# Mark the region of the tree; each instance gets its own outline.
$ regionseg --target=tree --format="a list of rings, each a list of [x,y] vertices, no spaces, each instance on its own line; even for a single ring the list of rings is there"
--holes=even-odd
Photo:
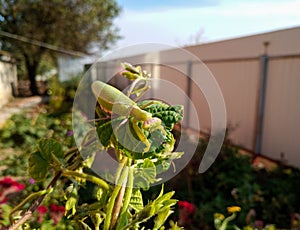
[[[201,28],[194,34],[189,35],[189,36],[185,41],[181,41],[177,39],[176,38],[176,43],[177,41],[178,45],[183,47],[186,46],[192,46],[201,44],[205,42],[206,38],[204,36],[204,32],[205,32],[203,28]]]
[[[44,55],[49,54],[50,50],[42,46],[25,42],[22,38],[26,38],[32,41],[38,41],[44,44],[48,44],[68,50],[75,50],[81,52],[88,53],[92,48],[96,47],[101,50],[105,50],[118,39],[117,30],[113,24],[113,19],[120,13],[120,8],[114,0],[101,0],[97,1],[91,0],[50,0],[46,1],[34,0],[0,0],[0,30],[20,37],[20,39],[14,39],[2,36],[0,42],[2,48],[12,53],[24,63],[31,85],[31,91],[34,95],[38,93],[37,90],[35,77],[41,60]]]

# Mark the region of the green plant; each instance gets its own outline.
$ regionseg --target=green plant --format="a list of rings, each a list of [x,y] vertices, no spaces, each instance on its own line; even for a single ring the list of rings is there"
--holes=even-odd
[[[55,75],[50,79],[48,92],[50,96],[49,107],[49,112],[53,114],[58,115],[66,113],[70,113],[77,88],[78,85],[80,81],[81,76],[80,75],[74,76],[69,80],[61,82],[59,81],[58,76],[59,75]]]
[[[241,207],[241,212],[236,216],[235,220],[236,226],[245,226],[252,224],[256,221],[263,221],[265,227],[269,224],[274,225],[280,229],[286,229],[290,228],[290,220],[292,214],[299,213],[300,207],[299,186],[295,185],[300,178],[300,169],[289,167],[279,164],[275,170],[270,171],[253,167],[251,157],[239,154],[238,148],[234,147],[228,140],[224,143],[217,159],[208,171],[202,174],[198,174],[198,168],[208,140],[201,138],[195,154],[185,169],[180,172],[176,177],[165,183],[165,191],[176,190],[175,198],[179,200],[187,200],[192,203],[197,207],[192,223],[195,229],[213,228],[214,224],[214,213],[219,212],[224,213],[227,207],[235,205]],[[249,214],[251,210],[256,211],[251,220],[247,220]],[[156,188],[151,188],[148,196],[156,193]]]
[[[0,131],[0,148],[10,148],[21,149],[25,152],[31,152],[36,143],[40,138],[47,137],[51,137],[64,143],[64,146],[69,147],[73,146],[74,142],[72,132],[72,117],[70,113],[62,113],[58,116],[49,113],[45,107],[41,107],[35,110],[24,111],[19,114],[15,114],[9,119],[6,122]]]
[[[178,202],[173,198],[174,192],[164,193],[163,187],[157,197],[146,204],[143,201],[142,190],[148,190],[151,184],[158,181],[157,175],[169,168],[173,160],[181,157],[182,153],[173,152],[175,138],[171,132],[174,125],[182,119],[183,106],[171,106],[155,100],[146,101],[136,104],[120,92],[102,83],[100,84],[108,89],[101,95],[96,110],[95,128],[88,130],[80,146],[67,149],[57,140],[49,138],[38,141],[36,150],[29,156],[28,167],[29,175],[36,181],[44,182],[49,181],[45,189],[32,193],[19,204],[11,210],[12,229],[16,229],[27,221],[47,197],[51,197],[55,192],[59,188],[65,199],[65,206],[66,214],[72,225],[85,229],[141,229],[144,223],[152,222],[152,229],[164,229],[164,223],[172,211],[172,207]],[[90,168],[96,152],[104,148],[108,150],[113,149],[113,154],[119,163],[119,167],[116,173],[114,184],[110,184],[93,173]],[[123,75],[134,81],[128,95],[140,96],[148,88],[147,84],[149,75],[138,67],[134,67],[128,64],[123,64],[124,70]],[[98,146],[87,156],[83,159],[80,153],[81,149],[88,148],[95,142],[98,137],[102,145]],[[117,104],[117,113],[111,108],[112,104]],[[120,101],[114,101],[113,96],[124,99]],[[179,229],[174,223],[172,229]],[[99,90],[95,89],[97,98]],[[112,112],[115,112],[116,116],[112,116]],[[112,90],[115,94],[109,94]],[[129,137],[134,135],[134,139]]]
[[[224,230],[229,229],[228,226],[229,222],[234,220],[236,218],[237,212],[240,212],[241,210],[241,208],[237,206],[231,206],[233,207],[228,207],[227,210],[231,215],[225,218],[225,217],[223,214],[219,213],[215,213],[214,216],[214,225],[217,230]],[[237,230],[241,229],[239,228],[235,225],[233,225],[232,228],[236,230]]]

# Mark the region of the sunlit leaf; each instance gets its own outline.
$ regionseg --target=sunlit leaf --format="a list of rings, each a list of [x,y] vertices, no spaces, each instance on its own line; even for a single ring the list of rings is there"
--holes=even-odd
[[[130,204],[129,204],[131,208],[132,208],[136,211],[140,211],[144,208],[142,194],[138,188],[134,188],[132,192],[131,201],[130,199]]]
[[[158,213],[156,218],[155,219],[154,224],[155,222],[154,228],[153,226],[153,230],[157,230],[164,224],[166,220],[170,215],[171,214],[174,212],[169,209],[171,208],[166,208],[166,209]]]
[[[139,168],[135,170],[134,184],[137,186],[146,190],[149,188],[150,184],[156,181],[156,169],[155,165],[152,161],[148,159],[144,159],[144,160],[143,164]]]
[[[65,206],[66,211],[70,211],[71,209],[71,215],[69,217],[74,215],[76,212],[77,198],[78,200],[77,193],[77,189],[72,185],[68,187],[66,191],[68,198],[67,196],[67,200]]]

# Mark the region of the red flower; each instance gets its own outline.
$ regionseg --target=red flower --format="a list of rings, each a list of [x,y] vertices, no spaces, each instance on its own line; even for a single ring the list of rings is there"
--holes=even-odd
[[[65,207],[63,206],[58,206],[54,204],[51,204],[50,207],[51,212],[59,212],[64,213],[65,211]]]
[[[182,227],[189,228],[194,214],[195,212],[195,206],[192,204],[186,201],[180,201],[178,202],[179,210],[179,216],[178,225]]]
[[[43,214],[47,213],[48,209],[46,206],[41,205],[41,207],[40,205],[37,209],[38,213]]]
[[[14,182],[15,182],[12,178],[8,177],[4,177],[1,181],[0,179],[0,186],[2,186],[4,188],[11,187]]]
[[[195,206],[192,204],[186,201],[179,201],[178,204],[179,208],[185,209],[190,215],[193,215],[195,212]]]
[[[50,207],[50,216],[53,220],[55,225],[58,223],[63,216],[65,211],[65,207],[63,206],[58,206],[54,204],[51,204]]]
[[[50,207],[51,212],[57,212],[57,208],[58,206],[54,204],[51,204]]]
[[[20,183],[13,185],[13,187],[17,188],[17,191],[22,191],[25,187],[25,185],[23,184],[18,184]]]
[[[65,211],[65,207],[63,206],[58,206],[57,208],[58,212],[64,213]]]
[[[23,184],[21,184],[9,177],[4,177],[4,178],[0,180],[0,203],[6,203],[8,199],[7,195],[21,191],[25,188],[25,185]]]
[[[45,206],[42,205],[38,207],[37,209],[38,215],[38,219],[37,221],[40,225],[43,221],[43,215],[48,212],[48,208]]]
[[[25,185],[23,184],[21,184],[9,177],[5,177],[1,180],[0,181],[0,186],[3,188],[8,188],[13,187],[17,189],[17,191],[22,191],[25,187]]]

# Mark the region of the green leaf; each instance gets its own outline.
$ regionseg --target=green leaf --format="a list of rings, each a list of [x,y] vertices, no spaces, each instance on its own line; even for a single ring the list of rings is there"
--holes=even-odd
[[[155,199],[157,199],[163,196],[164,190],[164,184],[162,184],[162,187],[160,192],[157,198]]]
[[[42,181],[46,179],[47,174],[49,170],[49,162],[42,157],[40,152],[36,151],[37,152],[33,152],[29,157],[28,162],[28,172],[30,176],[31,177],[35,180],[38,181]]]
[[[168,206],[170,207],[176,204],[178,200],[174,199],[170,199],[165,201],[164,200],[163,204],[165,207]]]
[[[165,194],[160,197],[159,196],[156,200],[156,203],[163,203],[171,199],[171,198],[174,194],[176,192],[172,191],[170,192],[169,192]]]
[[[141,74],[141,67],[139,66],[133,66],[129,63],[123,62],[125,63],[121,63],[121,66],[127,71],[122,72],[122,74],[126,73],[127,72],[135,74]]]
[[[9,218],[12,207],[11,207],[7,204],[3,203],[5,204],[1,204],[1,226],[5,226],[6,227],[10,225],[11,224],[10,222],[10,218]]]
[[[66,211],[72,210],[70,215],[67,217],[73,216],[76,212],[77,198],[78,200],[77,193],[78,195],[77,190],[75,186],[75,189],[73,184],[69,186],[66,190],[67,196],[68,196],[65,206]]]
[[[99,188],[97,191],[97,194],[96,195],[99,205],[104,206],[107,204],[109,198],[109,194],[108,191],[100,187]]]
[[[146,172],[147,175],[149,179],[154,180],[155,180],[156,174],[156,169],[155,165],[151,160],[147,159],[145,159],[143,164],[143,168]]]
[[[143,164],[137,169],[135,169],[135,173],[134,182],[135,186],[137,186],[146,190],[149,188],[150,184],[155,182],[156,180],[156,168],[154,163],[150,160],[146,158],[145,160],[144,158]]]
[[[181,105],[176,105],[170,106],[162,102],[158,101],[153,101],[150,104],[148,100],[145,101],[147,102],[143,102],[139,103],[139,107],[140,106],[146,111],[151,113],[153,117],[156,117],[161,119],[165,126],[169,129],[173,129],[174,124],[176,124],[181,120],[183,119],[183,106]]]
[[[104,192],[105,191],[101,188],[100,187],[97,191],[97,192],[96,196],[98,201],[99,201],[103,198]]]
[[[160,160],[159,158],[157,162],[155,162],[156,166],[157,173],[158,175],[162,173],[163,172],[167,171],[170,167],[171,165],[171,161],[169,159],[161,158]]]
[[[113,122],[109,121],[97,127],[96,129],[99,139],[101,143],[105,148],[109,147],[110,143],[110,139],[112,134],[113,134],[112,123]]]
[[[169,223],[171,227],[169,230],[179,230],[184,228],[179,227],[176,222],[175,224],[171,219],[169,222]]]
[[[153,230],[158,230],[165,222],[170,215],[171,214],[174,212],[169,209],[171,208],[167,208],[162,211],[158,213],[157,218],[156,216],[154,223],[155,221],[155,224]]]
[[[141,211],[144,207],[142,195],[142,193],[141,193],[139,188],[134,188],[132,192],[131,201],[130,199],[130,204],[129,204],[131,208],[132,208],[136,211]]]
[[[152,202],[148,204],[138,213],[137,218],[137,222],[139,223],[147,221],[148,219],[155,215],[155,208]]]
[[[170,199],[174,194],[174,192],[170,192],[166,194],[162,194],[164,193],[164,189],[163,185],[159,195],[158,196],[155,200],[149,202],[143,209],[136,211],[136,213],[132,218],[125,228],[122,228],[122,230],[129,229],[133,229],[135,228],[131,228],[137,224],[144,222],[145,222],[156,215],[157,215],[155,221],[155,225],[153,229],[163,229],[163,227],[162,226],[168,217],[173,211],[171,210],[171,206],[175,205],[177,201],[178,200]]]
[[[41,139],[38,143],[38,149],[41,154],[42,157],[47,161],[52,161],[53,157],[52,156],[53,153],[57,158],[62,159],[64,158],[64,154],[62,145],[60,143],[53,139]]]
[[[90,214],[90,218],[91,218],[94,225],[95,229],[99,229],[100,224],[102,223],[104,219],[103,218],[99,213],[92,213],[94,214]]]
[[[116,229],[121,229],[127,225],[128,225],[128,219],[127,215],[128,217],[128,213],[127,211],[122,213],[121,214],[118,219],[117,221],[117,225]]]
[[[77,199],[75,196],[72,196],[68,198],[66,202],[65,207],[66,211],[72,210],[71,212],[71,216],[70,214],[69,217],[74,215],[76,213],[76,209]]]

